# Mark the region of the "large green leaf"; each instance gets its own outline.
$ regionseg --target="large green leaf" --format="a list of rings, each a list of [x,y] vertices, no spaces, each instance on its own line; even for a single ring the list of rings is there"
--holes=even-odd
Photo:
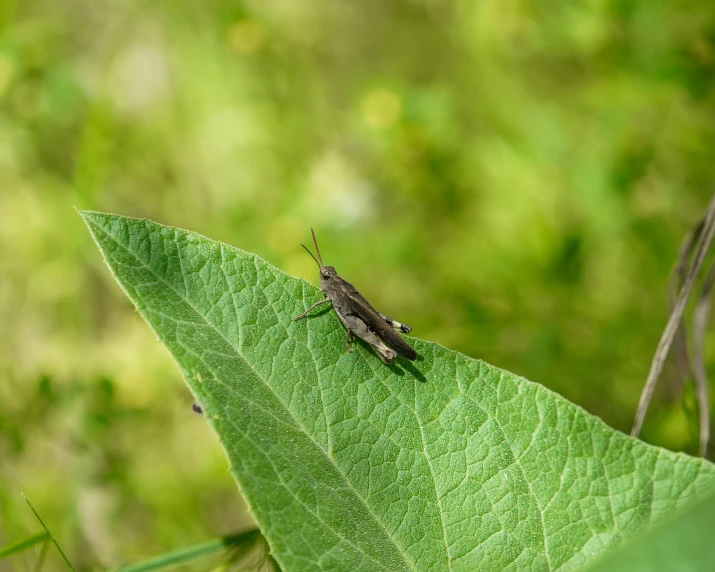
[[[291,318],[322,297],[317,287],[281,272],[256,256],[188,232],[147,221],[93,212],[81,213],[115,277],[175,359],[225,449],[233,473],[278,562],[287,570],[466,570],[578,568],[624,538],[715,486],[715,469],[711,463],[652,447],[612,430],[597,419],[544,387],[432,343],[410,338],[420,357],[413,363],[398,360],[387,367],[364,345],[355,344],[353,353],[346,352],[344,331],[332,309],[295,323]]]

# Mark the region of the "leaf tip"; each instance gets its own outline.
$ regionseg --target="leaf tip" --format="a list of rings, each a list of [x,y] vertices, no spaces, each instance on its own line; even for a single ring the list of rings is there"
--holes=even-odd
[[[89,223],[91,220],[95,219],[104,214],[100,212],[96,211],[81,209],[77,209],[75,206],[75,209],[79,215],[85,222],[85,223]]]

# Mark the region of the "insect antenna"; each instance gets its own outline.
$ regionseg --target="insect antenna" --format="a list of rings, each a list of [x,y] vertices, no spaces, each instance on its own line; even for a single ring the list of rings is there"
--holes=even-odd
[[[316,262],[318,264],[319,268],[323,268],[322,267],[320,263],[316,257],[313,254],[305,245],[301,244],[301,245],[310,255]]]
[[[320,253],[318,245],[313,228],[311,228],[311,232],[316,250],[318,257],[320,266],[322,267],[323,266],[321,253]]]

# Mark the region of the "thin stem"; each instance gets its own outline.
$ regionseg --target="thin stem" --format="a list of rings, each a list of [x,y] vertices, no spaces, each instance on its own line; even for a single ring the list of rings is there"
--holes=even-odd
[[[639,434],[657,383],[677,331],[680,326],[686,305],[701,266],[715,234],[715,195],[709,205],[705,217],[703,231],[698,241],[693,263],[678,296],[677,300],[660,340],[653,359],[650,370],[641,394],[631,435],[635,437]]]

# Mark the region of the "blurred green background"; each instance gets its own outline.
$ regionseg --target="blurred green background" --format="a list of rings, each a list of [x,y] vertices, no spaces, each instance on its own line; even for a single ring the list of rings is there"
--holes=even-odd
[[[73,207],[118,212],[190,229],[256,253],[290,273],[318,283],[315,264],[300,247],[315,226],[324,257],[384,312],[412,325],[414,333],[549,386],[619,429],[629,432],[640,390],[665,321],[667,276],[686,231],[697,221],[715,187],[715,5],[710,1],[658,1],[383,0],[161,1],[0,0],[0,546],[39,530],[19,493],[25,491],[78,568],[102,569],[252,526],[217,442],[204,421],[191,413],[191,398],[169,356],[115,284]],[[642,438],[674,450],[698,451],[692,387],[678,390],[670,367],[648,416]],[[32,569],[37,551],[0,563],[0,571]],[[63,566],[52,551],[50,569]],[[715,338],[705,340],[713,356]]]

